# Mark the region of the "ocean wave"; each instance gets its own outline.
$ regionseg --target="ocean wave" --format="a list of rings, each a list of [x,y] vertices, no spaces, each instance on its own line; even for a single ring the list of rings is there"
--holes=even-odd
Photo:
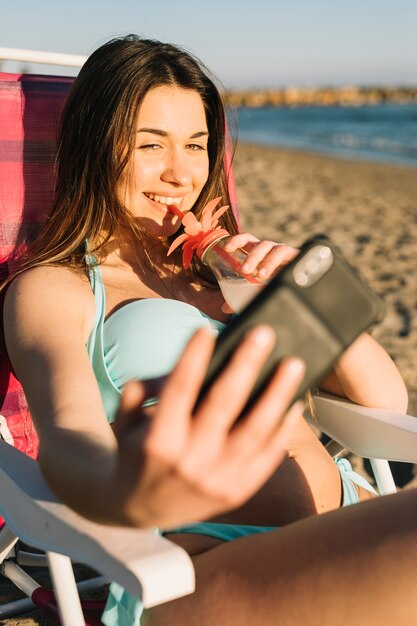
[[[238,111],[239,129],[239,137],[245,141],[334,154],[351,157],[406,163],[417,167],[417,105],[390,105],[358,108],[352,107],[305,107],[301,109],[279,108],[253,109],[243,109]]]

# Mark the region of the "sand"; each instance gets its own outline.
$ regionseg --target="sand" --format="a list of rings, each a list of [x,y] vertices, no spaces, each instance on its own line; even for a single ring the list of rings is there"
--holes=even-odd
[[[340,247],[351,264],[359,270],[368,282],[386,301],[387,313],[382,323],[373,329],[373,334],[392,356],[405,380],[410,394],[410,413],[417,415],[417,227],[417,170],[405,167],[345,160],[305,153],[241,144],[236,152],[235,170],[242,227],[258,236],[297,246],[313,234],[326,233]],[[0,621],[9,626],[32,626],[36,624],[51,625],[53,621],[34,612],[28,616]],[[399,480],[407,486],[417,485],[417,468],[401,465],[396,469]],[[12,593],[10,585],[0,584],[0,602]]]
[[[313,234],[326,233],[337,244],[351,264],[357,268],[368,282],[385,301],[387,310],[384,320],[371,333],[387,350],[395,361],[405,380],[410,394],[410,411],[417,414],[417,169],[381,164],[344,160],[313,154],[241,144],[236,152],[235,171],[242,228],[262,238],[267,238],[297,246]]]

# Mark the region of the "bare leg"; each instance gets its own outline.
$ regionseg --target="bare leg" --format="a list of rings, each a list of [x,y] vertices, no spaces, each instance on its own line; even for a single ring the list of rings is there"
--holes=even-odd
[[[143,624],[147,626],[211,626],[218,624],[225,626],[300,626],[332,626],[336,623],[347,623],[351,626],[411,625],[417,623],[416,565],[417,559],[417,489],[373,500],[319,516],[311,516],[270,533],[249,536],[221,545],[193,558],[197,576],[197,590],[193,595],[155,608],[145,613]]]

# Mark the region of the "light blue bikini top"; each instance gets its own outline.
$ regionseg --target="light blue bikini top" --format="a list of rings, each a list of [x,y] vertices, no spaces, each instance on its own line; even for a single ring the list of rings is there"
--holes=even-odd
[[[205,326],[217,333],[223,329],[225,325],[211,318],[192,305],[172,299],[154,298],[135,300],[123,306],[105,320],[106,305],[105,290],[100,270],[93,257],[89,255],[90,279],[95,299],[95,314],[93,326],[87,342],[88,353],[99,387],[108,422],[113,422],[119,404],[121,392],[125,383],[132,379],[146,380],[166,375],[170,373],[189,339],[198,328]]]

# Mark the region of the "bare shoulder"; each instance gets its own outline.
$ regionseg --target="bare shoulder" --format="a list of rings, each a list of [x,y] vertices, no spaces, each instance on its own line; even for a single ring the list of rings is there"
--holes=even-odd
[[[34,325],[39,328],[51,324],[53,329],[56,322],[64,322],[72,326],[80,327],[83,335],[88,334],[94,314],[94,299],[88,279],[85,275],[68,268],[52,266],[40,266],[26,271],[16,277],[7,289],[4,308],[5,330],[12,319],[13,325],[22,330],[26,328],[29,330]]]
[[[88,280],[79,272],[67,267],[51,266],[40,266],[24,271],[15,278],[10,285],[8,292],[15,293],[23,291],[26,293],[40,289],[43,291],[51,289],[57,289],[60,291],[66,289],[70,289],[75,292],[84,288],[88,284]]]
[[[52,432],[57,424],[73,429],[84,429],[101,433],[106,420],[99,391],[86,346],[94,318],[94,297],[87,277],[72,270],[56,267],[38,267],[24,272],[12,282],[7,292],[4,310],[4,331],[7,352],[14,370],[24,389],[30,409],[42,443],[45,433]]]

